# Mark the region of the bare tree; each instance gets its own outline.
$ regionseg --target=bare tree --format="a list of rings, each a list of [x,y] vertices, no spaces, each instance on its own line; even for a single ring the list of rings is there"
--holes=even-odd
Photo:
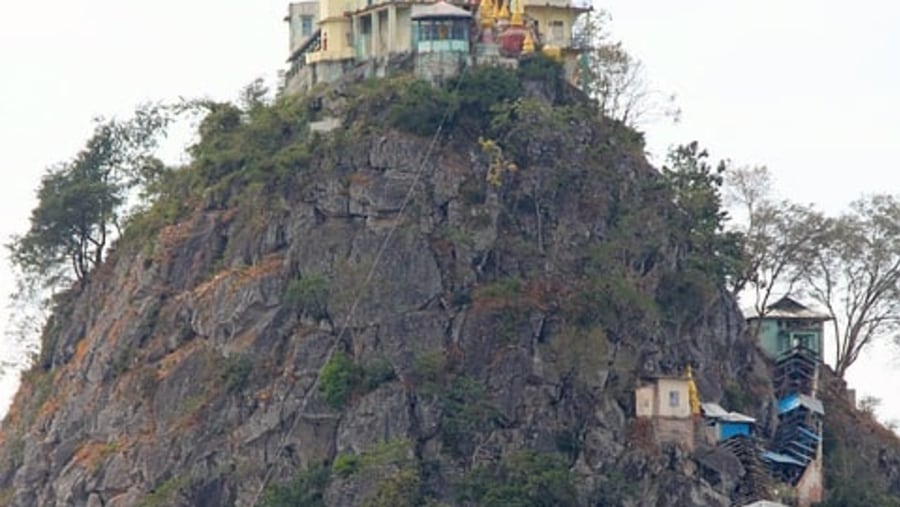
[[[778,295],[791,293],[804,274],[804,267],[815,260],[817,248],[827,230],[828,219],[812,207],[785,201],[774,201],[771,196],[772,178],[767,168],[763,166],[735,168],[726,174],[726,196],[731,205],[742,208],[745,226],[740,230],[744,237],[744,266],[741,274],[733,279],[730,288],[734,295],[748,291],[752,293],[754,310],[760,318],[766,314],[769,303]]]
[[[606,28],[611,18],[607,11],[597,9],[582,17],[573,34],[574,45],[582,52],[577,71],[581,89],[596,101],[600,113],[605,117],[614,119],[632,127],[656,117],[666,117],[678,122],[681,112],[675,104],[675,96],[654,89],[650,86],[643,63],[628,52],[620,41],[613,41]]]
[[[851,211],[831,222],[828,233],[820,238],[815,253],[815,260],[803,270],[803,284],[808,294],[825,308],[831,317],[836,346],[834,361],[835,371],[841,378],[858,358],[860,353],[876,339],[900,329],[900,204],[896,198],[888,195],[876,195],[855,201],[851,206]]]

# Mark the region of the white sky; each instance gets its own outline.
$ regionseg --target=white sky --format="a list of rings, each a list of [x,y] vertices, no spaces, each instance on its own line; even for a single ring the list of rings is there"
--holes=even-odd
[[[849,3],[830,0],[611,0],[595,4],[613,14],[612,31],[645,65],[656,88],[676,94],[684,115],[680,125],[647,125],[649,146],[658,161],[668,145],[697,139],[717,158],[730,158],[739,164],[766,164],[773,171],[780,195],[802,202],[813,202],[834,213],[863,192],[897,191],[900,186],[900,72],[896,54],[900,49],[900,3],[872,0]],[[287,56],[286,0],[158,0],[150,3],[115,0],[45,0],[41,2],[8,2],[0,19],[0,166],[7,178],[0,188],[0,238],[25,230],[36,186],[45,167],[74,155],[91,131],[93,116],[127,114],[141,101],[203,96],[232,100],[240,88],[258,76],[272,79]],[[894,354],[882,351],[863,358],[849,373],[850,382],[861,391],[883,398],[882,418],[900,420],[900,399],[891,387],[900,381]],[[4,411],[12,382],[0,379],[0,414]],[[0,270],[0,294],[11,289],[8,268]],[[0,335],[0,358],[15,354],[6,337]]]

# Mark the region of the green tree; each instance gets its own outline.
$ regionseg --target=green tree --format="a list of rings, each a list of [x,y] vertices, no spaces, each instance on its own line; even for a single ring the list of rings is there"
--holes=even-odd
[[[741,234],[724,230],[729,214],[724,210],[721,192],[723,176],[729,165],[723,160],[714,166],[710,164],[708,152],[699,148],[699,144],[695,141],[685,145],[679,146],[670,151],[667,164],[663,167],[662,172],[665,184],[671,191],[677,211],[672,218],[674,231],[680,231],[676,243],[684,245],[682,268],[696,270],[722,282],[735,278],[742,268],[743,260],[743,238]]]
[[[37,193],[38,204],[31,214],[29,230],[23,235],[15,237],[9,246],[12,260],[27,284],[47,287],[60,285],[71,279],[85,281],[94,267],[101,263],[111,235],[117,230],[129,192],[136,187],[148,184],[159,173],[160,165],[149,156],[170,119],[166,109],[157,105],[146,105],[138,108],[133,117],[127,121],[98,119],[94,132],[80,152],[71,160],[51,168],[43,176]]]
[[[306,470],[297,474],[293,480],[286,484],[269,486],[266,490],[261,505],[265,507],[325,507],[324,492],[330,478],[330,468],[318,464],[311,466]]]
[[[547,507],[574,506],[579,504],[577,492],[574,486],[574,478],[562,458],[553,454],[547,454],[530,451],[521,451],[507,457],[496,465],[479,467],[468,473],[460,486],[461,499],[470,501],[485,507]]]

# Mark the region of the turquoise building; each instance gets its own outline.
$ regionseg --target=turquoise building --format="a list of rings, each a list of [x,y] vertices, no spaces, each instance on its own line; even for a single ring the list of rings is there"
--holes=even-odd
[[[824,322],[831,319],[829,315],[812,310],[789,297],[785,296],[776,302],[768,306],[763,316],[752,315],[747,320],[753,331],[757,334],[761,348],[772,358],[776,359],[796,349],[806,350],[812,353],[816,359],[821,360],[823,349]]]

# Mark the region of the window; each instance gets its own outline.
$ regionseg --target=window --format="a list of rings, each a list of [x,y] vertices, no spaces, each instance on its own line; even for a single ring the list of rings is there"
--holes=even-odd
[[[453,21],[451,38],[455,40],[468,40],[466,33],[467,22]]]
[[[551,44],[560,45],[565,42],[564,37],[564,21],[552,21],[549,23],[550,31],[549,35],[548,40]]]
[[[450,22],[446,21],[440,21],[437,26],[437,40],[445,40],[449,38],[450,30]]]
[[[680,393],[677,391],[669,391],[669,406],[672,407],[678,407],[680,404]]]
[[[301,16],[301,35],[305,37],[311,35],[313,30],[313,23],[312,16]]]

